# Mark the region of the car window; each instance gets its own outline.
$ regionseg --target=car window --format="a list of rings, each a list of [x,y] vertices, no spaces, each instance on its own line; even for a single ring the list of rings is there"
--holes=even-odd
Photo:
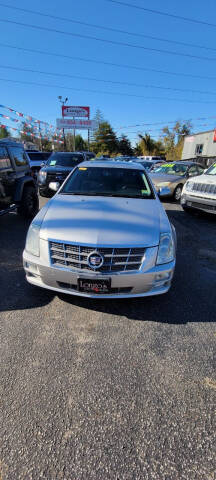
[[[188,171],[190,177],[191,176],[196,176],[198,172],[197,171],[197,167],[198,166],[194,165],[190,167]]]
[[[16,166],[21,167],[19,166],[24,166],[28,165],[28,161],[26,157],[25,153],[23,149],[19,147],[10,147],[11,151],[13,155],[14,160],[16,164]]]
[[[159,174],[177,175],[182,176],[186,174],[187,170],[187,165],[171,163],[166,163],[162,165],[154,170],[154,173]]]
[[[6,148],[4,147],[0,147],[0,169],[4,169],[11,168],[11,162]]]
[[[204,172],[204,168],[199,166],[197,166],[198,174],[199,175],[203,173]]]
[[[47,163],[48,166],[56,166],[73,167],[80,163],[84,160],[83,155],[79,154],[62,153],[60,154],[56,153],[55,155],[55,153],[51,155],[48,160]]]
[[[90,167],[79,166],[68,179],[60,193],[83,195],[124,197],[141,198],[154,198],[154,194],[146,176],[144,170],[128,169],[126,168]]]
[[[216,163],[215,163],[207,170],[206,174],[209,175],[216,175]]]

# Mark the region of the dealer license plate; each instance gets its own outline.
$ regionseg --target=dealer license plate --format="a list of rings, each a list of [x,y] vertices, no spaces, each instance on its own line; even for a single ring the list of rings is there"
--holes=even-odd
[[[106,294],[110,293],[111,285],[111,280],[110,278],[106,279],[98,279],[82,278],[78,278],[78,290],[82,292],[90,292],[96,294]]]

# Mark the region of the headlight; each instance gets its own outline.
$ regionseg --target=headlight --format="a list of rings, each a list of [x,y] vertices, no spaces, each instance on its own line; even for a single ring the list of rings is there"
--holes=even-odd
[[[156,264],[158,265],[167,263],[171,262],[174,258],[175,254],[175,247],[173,237],[171,233],[165,233],[160,235],[160,241],[157,258]]]
[[[27,252],[33,255],[38,256],[40,255],[39,240],[40,225],[32,224],[31,224],[28,231],[27,235],[25,248]]]
[[[193,190],[194,182],[188,181],[187,181],[185,185],[186,192],[187,191],[192,191]]]
[[[160,182],[162,183],[158,183],[157,186],[160,187],[164,187],[169,186],[171,182]]]
[[[40,172],[39,170],[38,180],[42,183],[44,183],[46,179],[47,175],[47,172],[42,170]]]

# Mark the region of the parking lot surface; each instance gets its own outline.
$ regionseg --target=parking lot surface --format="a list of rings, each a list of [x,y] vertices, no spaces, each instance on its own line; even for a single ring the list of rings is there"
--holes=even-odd
[[[1,433],[0,479],[99,480],[111,479],[116,480],[214,480],[216,476],[215,435],[215,400],[216,386],[215,363],[216,331],[216,217],[186,215],[178,204],[166,203],[166,210],[177,231],[178,243],[177,266],[172,288],[169,293],[163,296],[130,300],[93,300],[58,294],[32,287],[25,280],[21,257],[28,225],[13,213],[0,218],[1,238],[1,262],[0,285],[1,307],[0,319],[1,335],[1,404],[2,410]]]

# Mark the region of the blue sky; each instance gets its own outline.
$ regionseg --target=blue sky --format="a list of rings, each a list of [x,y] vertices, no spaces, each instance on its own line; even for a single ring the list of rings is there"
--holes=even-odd
[[[143,49],[103,43],[99,41],[28,28],[8,23],[0,22],[1,29],[0,52],[0,78],[53,85],[57,87],[48,87],[14,83],[0,80],[0,103],[50,123],[54,123],[60,112],[57,95],[68,96],[70,105],[90,105],[92,117],[98,107],[104,116],[116,130],[118,134],[124,133],[134,140],[138,131],[144,132],[150,129],[153,136],[159,135],[158,126],[128,128],[129,125],[161,122],[165,125],[169,121],[201,117],[207,118],[215,115],[216,97],[216,54],[215,38],[216,28],[149,13],[144,11],[115,4],[104,0],[81,1],[61,0],[46,0],[46,2],[30,2],[26,0],[6,0],[0,2],[11,6],[29,9],[74,20],[117,29],[203,46],[215,49],[211,51],[198,47],[170,44],[164,41],[118,33],[18,11],[1,6],[1,19],[31,24],[54,29],[152,48],[211,58],[207,60],[147,51]],[[214,23],[216,10],[215,0],[210,0],[206,3],[196,0],[178,2],[153,0],[149,2],[142,0],[126,0],[132,5],[137,5],[160,10],[170,13]],[[58,54],[132,66],[143,67],[150,70],[139,70],[110,66],[102,64],[27,52],[6,47],[1,44],[50,52]],[[16,67],[91,78],[96,80],[86,80],[11,70],[4,66]],[[205,121],[194,120],[194,131],[208,130],[215,127],[216,119],[209,119]],[[203,79],[152,72],[151,69],[180,73],[212,77],[212,79]],[[211,94],[167,90],[152,88],[151,85],[165,87],[204,91]],[[95,79],[140,84],[143,86],[125,85],[100,82]],[[117,129],[123,125],[127,128]],[[7,113],[1,109],[0,113]],[[88,89],[96,92],[87,92]]]

